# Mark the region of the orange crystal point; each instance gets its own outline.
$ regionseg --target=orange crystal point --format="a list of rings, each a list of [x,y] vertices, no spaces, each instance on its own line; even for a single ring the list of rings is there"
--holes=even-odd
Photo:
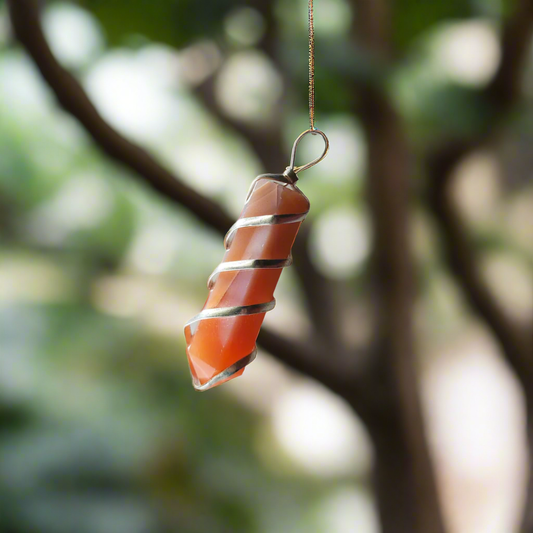
[[[187,355],[195,388],[205,390],[242,374],[245,365],[252,361],[255,351],[255,344],[265,313],[205,319],[186,326]],[[210,291],[203,309],[211,309],[259,304],[271,301],[281,273],[281,268],[269,269],[252,269],[220,272]],[[292,223],[238,228],[224,257],[223,262],[257,259],[287,259],[302,221]],[[241,214],[240,219],[268,215],[305,214],[309,209],[309,202],[296,186],[265,178],[259,178],[255,183]]]

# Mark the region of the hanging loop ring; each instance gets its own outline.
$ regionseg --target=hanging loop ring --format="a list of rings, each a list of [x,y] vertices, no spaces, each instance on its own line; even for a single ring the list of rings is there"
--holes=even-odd
[[[292,149],[289,169],[293,171],[295,175],[301,171],[306,170],[317,164],[323,160],[326,156],[329,150],[329,141],[325,133],[320,130],[316,129],[308,129],[299,135],[295,141]],[[297,148],[300,142],[307,134],[315,135],[319,135],[323,138],[325,145],[323,153],[318,157],[312,161],[304,165],[299,166],[295,166]]]

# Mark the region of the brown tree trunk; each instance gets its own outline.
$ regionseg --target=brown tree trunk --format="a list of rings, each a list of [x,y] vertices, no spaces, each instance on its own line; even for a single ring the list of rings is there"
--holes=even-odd
[[[412,312],[414,296],[413,269],[410,239],[410,213],[411,207],[410,180],[411,174],[409,148],[395,112],[379,89],[370,88],[362,94],[362,119],[366,134],[368,150],[368,196],[373,233],[372,284],[374,304],[374,346],[366,363],[364,411],[361,415],[367,424],[375,449],[375,463],[374,478],[378,507],[384,533],[444,533],[445,529],[429,447],[425,433],[417,379],[413,337]]]
[[[445,533],[446,529],[442,515],[436,483],[422,418],[419,408],[418,392],[413,389],[409,403],[416,412],[406,413],[401,406],[402,402],[401,398],[396,398],[395,405],[383,406],[382,412],[371,415],[366,422],[374,448],[374,464],[372,480],[379,515],[383,533]]]

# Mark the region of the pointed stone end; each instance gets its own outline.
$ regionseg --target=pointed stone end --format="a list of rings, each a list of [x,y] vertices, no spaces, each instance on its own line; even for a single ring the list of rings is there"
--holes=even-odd
[[[255,359],[258,350],[254,348],[253,352],[238,361],[223,371],[215,375],[209,372],[209,370],[204,362],[192,356],[188,356],[193,385],[196,390],[202,392],[208,390],[228,381],[243,374],[245,367]]]

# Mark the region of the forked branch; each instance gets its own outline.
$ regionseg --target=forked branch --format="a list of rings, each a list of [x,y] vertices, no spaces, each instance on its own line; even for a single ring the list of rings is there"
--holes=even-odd
[[[505,357],[516,372],[518,378],[526,388],[526,392],[533,393],[533,335],[528,327],[515,321],[506,313],[483,279],[479,265],[479,259],[457,207],[452,200],[451,193],[456,168],[462,159],[483,145],[496,131],[501,121],[519,99],[521,79],[533,27],[533,2],[529,0],[520,0],[513,15],[505,26],[502,37],[502,57],[499,69],[483,96],[491,105],[492,119],[489,128],[479,134],[478,138],[445,143],[427,156],[426,163],[429,180],[429,201],[444,242],[447,261],[451,271],[462,288],[471,306],[492,331],[502,348]]]

